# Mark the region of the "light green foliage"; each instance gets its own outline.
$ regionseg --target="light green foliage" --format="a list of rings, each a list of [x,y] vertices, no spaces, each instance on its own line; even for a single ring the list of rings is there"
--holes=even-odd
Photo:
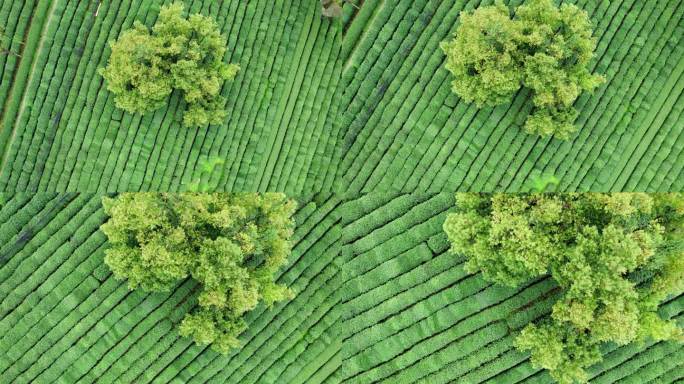
[[[112,218],[100,228],[108,236],[110,247],[106,251],[105,262],[118,279],[127,279],[130,289],[140,287],[147,291],[168,291],[184,278],[190,276],[201,284],[197,312],[186,315],[179,327],[180,335],[193,337],[198,344],[209,344],[218,352],[225,353],[238,345],[237,337],[245,326],[241,316],[262,301],[268,305],[291,297],[292,293],[288,288],[274,283],[274,273],[285,264],[291,247],[289,239],[293,230],[292,214],[295,208],[295,203],[276,193],[255,194],[191,193],[174,194],[160,193],[126,193],[114,198],[103,198],[104,211]]]
[[[551,174],[537,174],[532,176],[528,185],[526,191],[530,192],[534,192],[541,193],[546,191],[552,186],[557,187],[560,181],[555,175]]]
[[[116,95],[115,100],[117,107],[132,113],[146,113],[162,107],[174,89],[182,90],[188,107],[183,117],[184,126],[200,126],[208,124],[220,124],[227,114],[223,108],[225,101],[219,94],[224,81],[235,77],[239,69],[237,65],[227,64],[222,61],[226,48],[226,39],[221,35],[215,20],[198,14],[183,18],[183,4],[175,3],[161,8],[158,19],[151,31],[137,20],[133,28],[123,32],[117,41],[111,43],[112,53],[107,66],[99,71],[107,82],[107,88]]]
[[[516,21],[521,25],[521,49],[526,52],[523,57],[524,85],[534,91],[533,102],[537,108],[526,124],[526,131],[544,136],[552,134],[560,138],[567,139],[575,130],[573,123],[578,113],[571,107],[582,91],[591,91],[606,80],[603,77],[589,72],[588,66],[597,42],[592,37],[591,22],[586,12],[571,4],[564,4],[557,9],[550,0],[530,0],[516,9]]]
[[[441,43],[442,48],[447,55],[447,68],[456,77],[452,84],[454,92],[468,101],[474,101],[480,108],[486,105],[494,106],[507,102],[521,86],[522,74],[518,60],[518,24],[511,19],[507,7],[500,3],[494,6],[482,7],[472,13],[464,12],[460,16],[461,23],[453,41]]]
[[[551,375],[560,383],[585,382],[587,378],[584,368],[601,360],[598,347],[604,342],[613,342],[622,345],[638,340],[684,340],[684,333],[674,322],[661,319],[657,313],[658,305],[669,295],[684,291],[684,267],[682,229],[684,214],[684,196],[680,194],[652,195],[637,193],[619,193],[613,194],[585,193],[581,194],[461,194],[457,195],[457,211],[449,215],[444,225],[453,252],[466,255],[468,272],[482,271],[485,279],[511,286],[517,286],[533,278],[550,273],[564,294],[553,306],[551,317],[536,325],[528,325],[517,339],[518,349],[531,351],[533,363],[550,370]]]
[[[200,177],[194,179],[184,187],[187,192],[209,192],[216,190],[216,186],[207,181],[203,181],[201,177],[210,177],[211,175],[217,167],[225,163],[224,159],[215,156],[211,157],[203,157],[199,162]]]
[[[509,101],[515,92],[524,86],[532,90],[535,110],[528,118],[525,125],[526,131],[544,136],[552,135],[565,140],[576,130],[573,124],[578,112],[571,107],[582,91],[591,91],[605,80],[602,76],[590,73],[588,68],[596,43],[592,37],[591,23],[586,12],[571,4],[563,4],[559,9],[549,0],[528,0],[515,9],[515,17],[511,18],[509,9],[501,2],[461,14],[459,26],[452,41],[443,42],[441,46],[447,56],[446,68],[456,77],[452,83],[454,92],[467,101],[474,101],[479,107],[500,105]]]
[[[586,333],[578,332],[571,325],[546,322],[540,325],[530,324],[524,329],[516,340],[517,347],[522,350],[532,350],[532,363],[550,370],[553,377],[560,383],[571,383],[575,381],[586,381],[587,376],[584,368],[601,361],[602,357],[597,344]]]

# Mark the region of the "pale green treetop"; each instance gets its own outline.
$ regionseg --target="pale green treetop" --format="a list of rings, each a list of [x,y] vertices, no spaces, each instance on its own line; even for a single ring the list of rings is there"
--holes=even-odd
[[[132,113],[146,113],[160,108],[166,104],[173,90],[177,89],[182,91],[187,108],[183,116],[183,125],[188,126],[197,126],[222,123],[227,114],[224,109],[225,99],[219,94],[224,81],[234,79],[239,69],[238,65],[223,63],[226,47],[226,39],[221,35],[217,24],[213,19],[197,14],[183,17],[183,3],[174,3],[162,7],[157,21],[151,30],[136,20],[132,29],[124,31],[117,41],[110,43],[112,51],[107,67],[99,70],[107,83],[107,88],[115,94],[115,102],[118,107]]]
[[[529,0],[515,9],[515,16],[511,17],[511,11],[499,0],[495,5],[481,7],[471,12],[462,12],[459,25],[452,40],[442,43],[441,47],[447,56],[446,68],[454,75],[452,86],[454,92],[467,101],[474,101],[478,107],[499,105],[510,101],[515,93],[523,87],[530,89],[535,108],[526,121],[525,129],[530,133],[566,139],[576,130],[573,124],[578,112],[572,106],[582,91],[591,91],[606,80],[602,76],[591,73],[588,68],[597,42],[592,36],[591,23],[586,12],[571,4],[564,4],[558,9],[551,0]]]
[[[193,337],[198,344],[208,344],[222,354],[239,345],[237,336],[246,328],[242,316],[262,302],[269,305],[292,297],[293,291],[275,282],[275,274],[286,262],[290,251],[295,203],[279,193],[252,193],[238,194],[216,193],[124,193],[115,198],[103,198],[104,211],[112,218],[100,227],[110,242],[104,260],[117,279],[125,279],[131,289],[140,288],[151,292],[172,290],[183,279],[190,277],[200,283],[201,291],[197,297],[198,307],[194,313],[187,315],[179,325],[179,334]]]

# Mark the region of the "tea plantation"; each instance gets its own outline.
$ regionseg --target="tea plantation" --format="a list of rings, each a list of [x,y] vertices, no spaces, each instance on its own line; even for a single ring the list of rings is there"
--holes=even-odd
[[[568,142],[527,134],[521,129],[531,108],[528,92],[519,92],[511,103],[492,108],[479,109],[459,99],[451,90],[451,76],[444,66],[445,55],[438,46],[454,32],[461,9],[470,10],[488,2],[455,0],[427,0],[390,2],[378,0],[367,0],[344,36],[342,54],[344,58],[341,102],[344,106],[339,119],[345,133],[341,177],[346,187],[356,191],[392,190],[397,191],[520,191],[529,179],[540,174],[553,174],[561,180],[558,190],[569,191],[681,191],[684,186],[684,121],[682,92],[684,88],[684,5],[681,1],[585,0],[571,1],[589,13],[598,42],[592,70],[605,75],[607,81],[592,94],[583,94],[574,105],[580,113],[575,125],[580,129]],[[515,6],[523,1],[515,0],[506,3]]]
[[[245,383],[414,383],[554,383],[546,371],[533,368],[528,355],[513,349],[513,338],[525,324],[548,313],[558,294],[549,278],[533,281],[518,289],[497,286],[464,271],[462,258],[447,252],[448,244],[441,225],[454,202],[452,194],[374,194],[351,198],[320,195],[298,199],[293,251],[278,281],[294,288],[297,297],[268,309],[261,306],[247,315],[248,329],[241,336],[242,348],[223,356],[178,335],[176,325],[196,303],[197,287],[190,279],[168,293],[147,294],[139,290],[129,291],[124,282],[115,280],[102,260],[107,239],[98,228],[106,219],[99,195],[41,193],[31,196],[20,193],[8,199],[0,211],[0,293],[0,349],[4,357],[0,362],[0,381],[18,383],[106,383],[226,382]],[[606,345],[604,361],[590,370],[591,383],[672,383],[684,380],[684,347],[679,343],[663,342],[621,347]],[[670,297],[660,310],[663,317],[683,319],[684,296]]]
[[[329,189],[337,162],[333,161],[339,127],[333,121],[339,104],[331,103],[339,78],[340,28],[320,16],[320,6],[314,2],[284,1],[185,1],[188,12],[214,16],[228,41],[226,62],[236,63],[242,68],[236,79],[224,85],[222,95],[228,99],[228,116],[224,124],[191,129],[182,126],[182,105],[179,93],[174,93],[166,107],[144,116],[125,113],[115,107],[113,94],[108,92],[97,69],[106,66],[111,50],[107,44],[137,20],[153,25],[162,2],[150,0],[96,1],[3,1],[0,7],[0,24],[4,24],[2,47],[9,46],[13,53],[0,55],[0,100],[2,111],[0,122],[0,191],[131,191],[142,190],[175,191],[199,176],[199,163],[205,158],[220,157],[225,161],[222,171],[212,175],[212,182],[222,190],[273,190],[295,192]]]
[[[108,44],[137,19],[152,26],[162,2],[153,0],[28,2],[2,2],[0,18],[5,24],[1,46],[9,51],[0,56],[2,116],[0,130],[1,157],[0,188],[9,191],[94,191],[177,190],[197,176],[202,158],[223,157],[226,166],[210,178],[222,191],[275,190],[296,193],[331,189],[335,184],[346,191],[395,190],[399,191],[486,190],[519,191],[531,177],[552,173],[561,180],[558,190],[681,190],[684,185],[684,122],[682,118],[684,7],[681,1],[580,0],[575,3],[590,14],[598,44],[592,69],[608,78],[593,94],[583,94],[577,102],[579,131],[566,141],[525,134],[521,128],[530,109],[529,92],[519,92],[510,105],[479,109],[453,95],[439,42],[447,40],[456,28],[459,12],[492,2],[453,0],[399,1],[396,5],[380,0],[365,0],[359,10],[347,3],[342,20],[322,19],[318,1],[186,1],[188,10],[215,17],[228,40],[226,60],[242,67],[235,80],[224,85],[228,116],[224,124],[196,129],[181,127],[182,103],[176,92],[166,107],[141,117],[119,111],[96,69],[104,67],[110,52]]]
[[[101,73],[113,53],[110,44],[138,21],[152,28],[162,8],[175,0],[0,0],[0,383],[422,383],[553,384],[553,378],[513,344],[525,325],[548,316],[561,293],[551,277],[538,278],[516,288],[499,286],[465,270],[465,257],[452,253],[442,226],[454,203],[454,191],[545,192],[628,191],[665,192],[684,191],[684,0],[554,0],[554,4],[574,4],[588,13],[597,45],[588,69],[607,80],[575,101],[577,131],[565,140],[526,133],[523,126],[533,108],[530,90],[518,90],[508,104],[479,108],[454,94],[441,43],[453,38],[461,13],[495,3],[491,0],[182,0],[186,11],[214,18],[227,46],[222,62],[240,65],[237,75],[219,88],[226,114],[223,123],[192,127],[182,124],[186,103],[177,88],[162,107],[143,115],[120,110]],[[241,346],[223,355],[178,334],[179,322],[198,305],[199,285],[189,277],[168,292],[147,293],[116,279],[103,259],[111,244],[99,227],[108,220],[101,198],[128,191],[282,192],[297,202],[292,251],[276,279],[296,294],[267,308],[263,303],[244,315],[247,327],[239,338]],[[684,343],[647,341],[620,346],[608,343],[602,346],[603,361],[588,369],[589,383],[684,383]],[[667,298],[658,311],[684,328],[684,291]],[[512,9],[525,0],[505,0]],[[128,239],[132,250],[139,240]]]
[[[262,305],[247,315],[248,330],[240,336],[243,348],[224,357],[206,347],[197,347],[191,339],[179,337],[176,326],[185,313],[197,303],[197,285],[188,279],[169,293],[147,294],[140,290],[130,291],[124,282],[115,279],[103,261],[106,237],[98,228],[106,219],[99,195],[41,193],[31,196],[19,194],[9,199],[0,212],[0,232],[3,246],[0,252],[0,356],[0,383],[70,383],[229,382],[252,383],[275,382],[321,382],[333,375],[340,365],[340,345],[336,327],[343,310],[338,306],[340,290],[336,281],[341,267],[335,257],[339,253],[338,198],[301,199],[295,218],[297,225],[293,240],[294,246],[288,265],[278,279],[298,292],[296,298],[267,310]]]

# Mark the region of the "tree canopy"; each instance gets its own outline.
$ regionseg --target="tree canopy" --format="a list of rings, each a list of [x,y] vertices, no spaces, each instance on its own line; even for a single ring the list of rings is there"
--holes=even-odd
[[[183,124],[189,127],[210,124],[220,124],[227,114],[224,109],[225,99],[219,94],[224,81],[235,77],[239,69],[237,65],[224,63],[223,59],[226,49],[226,39],[221,35],[218,27],[213,19],[197,14],[191,15],[187,18],[183,17],[183,3],[174,3],[162,7],[157,21],[151,30],[136,20],[132,29],[124,31],[117,41],[110,43],[112,51],[107,67],[99,70],[107,82],[107,88],[116,95],[115,102],[118,107],[132,113],[147,113],[163,106],[174,89],[182,90],[187,107],[183,117]]]
[[[454,252],[467,258],[466,267],[469,272],[481,271],[485,279],[509,286],[518,286],[536,277],[550,274],[561,289],[563,295],[553,306],[551,316],[524,328],[516,340],[518,349],[531,351],[532,364],[548,369],[559,383],[585,382],[587,378],[585,368],[601,360],[599,346],[606,341],[623,345],[639,340],[684,340],[684,333],[675,322],[661,318],[657,312],[659,304],[670,295],[684,292],[684,194],[584,193],[579,194],[458,194],[456,212],[448,215],[444,228]]]
[[[104,211],[112,218],[100,227],[110,243],[104,260],[118,279],[126,279],[131,289],[140,288],[152,292],[170,290],[180,281],[190,276],[201,285],[196,312],[186,315],[179,326],[180,335],[193,337],[198,344],[210,344],[214,350],[224,353],[239,345],[237,336],[246,328],[242,316],[263,301],[268,305],[292,297],[293,293],[285,286],[275,283],[274,275],[285,263],[291,248],[290,238],[293,230],[294,202],[277,193],[256,194],[196,193],[125,193],[115,198],[103,198]]]
[[[588,66],[597,42],[592,37],[591,22],[586,12],[571,4],[563,4],[559,9],[549,0],[528,0],[515,9],[515,16],[511,17],[510,10],[499,0],[495,5],[481,7],[471,12],[463,12],[453,40],[442,43],[441,47],[447,56],[446,68],[456,77],[452,83],[453,91],[468,102],[475,102],[478,107],[499,105],[510,101],[514,94],[523,87],[529,88],[533,94],[534,110],[525,123],[526,132],[566,139],[577,129],[572,125],[577,116],[573,104],[582,91],[591,91],[606,80],[602,76],[590,73]]]

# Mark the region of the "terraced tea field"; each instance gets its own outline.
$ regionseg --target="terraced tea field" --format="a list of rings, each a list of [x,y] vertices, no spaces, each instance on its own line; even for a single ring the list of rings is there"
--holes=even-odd
[[[510,105],[480,109],[461,101],[451,91],[440,43],[454,31],[460,10],[476,8],[481,1],[443,0],[400,1],[395,5],[379,0],[366,0],[359,11],[347,4],[342,22],[321,18],[317,2],[289,1],[188,1],[189,10],[216,17],[229,42],[226,60],[243,67],[236,80],[223,86],[229,115],[223,125],[193,129],[180,126],[182,103],[175,93],[167,107],[142,117],[117,110],[96,69],[104,66],[110,51],[106,44],[138,19],[151,26],[161,4],[160,0],[28,2],[4,1],[0,10],[4,31],[3,46],[17,54],[0,54],[2,111],[0,188],[7,191],[49,190],[71,191],[178,190],[199,175],[202,159],[221,156],[226,163],[210,180],[222,190],[277,190],[296,193],[331,189],[336,181],[341,190],[366,191],[521,190],[535,176],[552,173],[561,180],[558,190],[680,190],[684,187],[683,80],[684,64],[684,6],[681,1],[583,0],[575,2],[590,13],[598,40],[597,57],[592,67],[608,79],[593,95],[585,94],[577,101],[579,132],[567,142],[525,134],[520,128],[531,106],[527,92],[520,92]]]
[[[457,190],[522,192],[553,175],[558,181],[549,191],[684,191],[684,0],[563,0],[588,11],[598,43],[591,70],[605,75],[607,81],[592,94],[582,94],[576,102],[578,131],[568,142],[529,134],[521,129],[532,107],[530,91],[519,91],[510,104],[479,109],[455,96],[439,43],[452,37],[461,11],[492,4],[494,0],[358,0],[346,3],[339,19],[322,18],[320,0],[183,0],[187,11],[214,17],[228,44],[224,61],[241,67],[236,79],[223,85],[227,116],[224,123],[192,129],[181,125],[186,104],[177,90],[165,106],[143,116],[119,110],[100,73],[112,53],[108,44],[139,20],[150,27],[169,0],[0,0],[0,383],[489,383],[554,383],[547,371],[533,367],[529,354],[514,349],[513,341],[523,326],[548,314],[560,291],[550,277],[535,280],[517,289],[503,288],[464,270],[464,257],[452,254],[442,227]],[[178,323],[198,302],[198,285],[188,278],[170,292],[149,294],[116,280],[103,260],[109,242],[99,227],[107,220],[100,197],[126,191],[179,191],[200,184],[219,191],[279,191],[298,201],[293,252],[277,279],[296,290],[295,298],[267,308],[262,304],[246,315],[247,330],[240,335],[242,346],[223,356],[178,334]],[[605,360],[589,369],[590,383],[684,383],[684,345],[671,342],[603,346]],[[659,313],[684,325],[684,293],[667,298]],[[223,161],[209,172],[205,165],[219,159]]]
[[[105,66],[111,51],[107,45],[136,20],[153,25],[163,0],[87,1],[27,1],[1,1],[2,48],[8,47],[13,53],[0,55],[0,125],[0,191],[95,191],[176,190],[200,176],[201,159],[219,157],[225,161],[221,171],[213,173],[211,183],[223,190],[276,190],[296,193],[330,188],[337,162],[333,161],[339,128],[333,121],[339,105],[331,102],[339,79],[340,28],[320,16],[320,6],[314,2],[284,1],[185,1],[190,13],[199,12],[216,18],[223,34],[229,38],[226,61],[239,64],[242,69],[235,80],[224,85],[222,95],[227,96],[229,116],[223,125],[191,129],[180,126],[183,107],[179,94],[174,94],[166,107],[144,116],[127,114],[115,108],[112,94],[107,91],[97,69]]]
[[[359,198],[344,207],[343,218],[344,296],[341,303],[346,307],[341,319],[343,344],[342,352],[343,364],[339,372],[340,382],[351,383],[555,383],[546,371],[532,368],[527,355],[514,350],[512,342],[517,332],[530,321],[547,314],[558,295],[550,278],[532,282],[519,290],[493,285],[479,276],[466,273],[463,268],[464,259],[449,252],[446,236],[442,231],[442,225],[454,202],[452,194],[411,194],[403,195],[371,194]],[[676,342],[605,348],[605,360],[590,370],[590,383],[671,383],[684,381],[684,347]],[[684,294],[669,300],[661,309],[663,315],[684,320]]]
[[[6,357],[0,360],[0,381],[17,383],[89,382],[146,383],[151,382],[322,383],[421,382],[430,383],[553,383],[546,372],[532,368],[527,356],[511,348],[515,332],[529,321],[549,312],[555,292],[550,279],[535,281],[518,290],[497,287],[463,271],[463,259],[447,252],[447,242],[440,226],[454,202],[451,194],[368,195],[354,198],[320,196],[299,199],[293,250],[288,267],[278,278],[296,289],[296,298],[267,310],[261,306],[248,315],[249,328],[241,337],[243,348],[224,357],[178,336],[175,325],[195,303],[196,287],[187,280],[170,293],[147,294],[128,290],[123,282],[115,280],[102,260],[106,238],[97,228],[106,219],[97,195],[40,193],[33,196],[19,194],[9,198],[0,211],[0,294],[0,352]],[[606,348],[606,361],[591,369],[592,383],[672,383],[684,380],[684,346],[672,342]],[[684,295],[669,299],[660,312],[665,316],[683,319]]]
[[[444,68],[444,55],[438,44],[449,38],[455,29],[460,11],[494,1],[437,0],[397,1],[367,0],[345,34],[342,52],[344,58],[341,103],[343,107],[340,120],[345,136],[340,178],[345,188],[357,191],[452,191],[457,189],[475,191],[520,191],[531,178],[540,174],[553,174],[560,180],[559,191],[625,191],[638,190],[681,191],[684,187],[684,75],[684,5],[683,1],[587,0],[570,1],[589,13],[599,45],[592,69],[605,75],[607,80],[593,95],[583,94],[574,105],[581,112],[577,121],[579,132],[568,142],[525,134],[521,128],[532,105],[526,92],[520,92],[510,104],[480,109],[462,101],[450,90],[451,75]],[[505,3],[516,6],[522,1],[516,0]]]
[[[339,301],[336,280],[341,268],[334,257],[339,253],[338,200],[333,198],[302,199],[295,217],[297,223],[290,263],[279,279],[299,292],[294,300],[276,305],[270,310],[259,307],[248,315],[249,330],[242,334],[243,348],[229,356],[221,356],[205,347],[198,347],[189,339],[178,336],[176,325],[185,313],[196,304],[196,287],[189,279],[167,294],[146,294],[141,291],[129,291],[125,283],[114,279],[103,261],[106,236],[97,229],[106,218],[97,195],[40,193],[33,196],[21,194],[13,196],[0,211],[0,287],[0,383],[87,383],[238,382],[242,383],[285,382],[322,382],[332,376],[340,364],[340,346],[335,328],[342,310],[334,305]]]

